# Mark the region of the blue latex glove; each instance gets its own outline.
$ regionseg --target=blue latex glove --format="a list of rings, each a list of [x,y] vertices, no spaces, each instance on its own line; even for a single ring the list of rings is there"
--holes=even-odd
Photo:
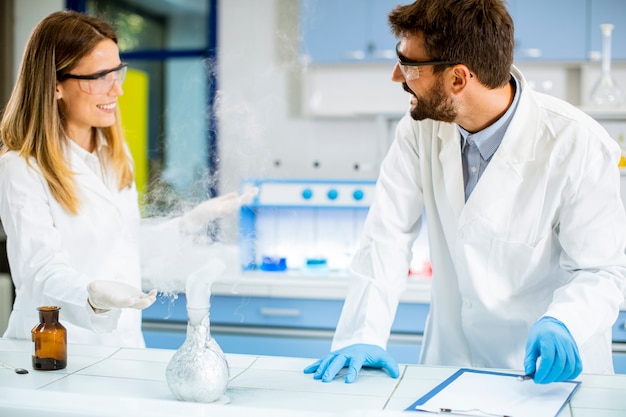
[[[383,349],[379,346],[368,344],[354,344],[330,353],[326,356],[304,369],[304,373],[311,373],[315,372],[314,379],[320,379],[324,382],[332,381],[337,374],[343,367],[347,366],[348,370],[345,379],[345,383],[351,383],[355,381],[362,366],[368,367],[385,369],[391,377],[396,378],[399,376],[399,370],[397,362]]]
[[[582,364],[576,343],[567,328],[562,322],[551,317],[543,317],[531,329],[526,345],[526,354],[524,362],[524,369],[526,374],[530,375],[534,374],[534,381],[539,384],[547,384],[553,382],[559,382],[575,378],[582,372]],[[536,367],[538,358],[540,358],[539,368]]]

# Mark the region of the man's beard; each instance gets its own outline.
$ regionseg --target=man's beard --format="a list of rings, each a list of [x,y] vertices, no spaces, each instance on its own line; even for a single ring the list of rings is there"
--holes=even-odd
[[[451,96],[445,93],[442,80],[439,78],[436,83],[428,94],[429,98],[419,97],[410,89],[406,83],[403,83],[404,90],[412,94],[417,98],[416,103],[410,111],[411,117],[415,120],[420,120],[429,119],[446,122],[454,122],[458,114]]]

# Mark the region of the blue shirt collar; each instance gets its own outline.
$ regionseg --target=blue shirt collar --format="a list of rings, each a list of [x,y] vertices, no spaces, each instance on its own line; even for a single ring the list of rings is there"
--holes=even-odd
[[[462,139],[462,151],[464,150],[469,138],[475,143],[480,153],[483,160],[489,160],[493,155],[499,146],[514,114],[520,98],[521,93],[520,82],[512,73],[511,78],[513,82],[514,92],[514,97],[511,104],[503,116],[494,123],[481,131],[475,133],[471,133],[467,131],[460,126],[458,126]]]

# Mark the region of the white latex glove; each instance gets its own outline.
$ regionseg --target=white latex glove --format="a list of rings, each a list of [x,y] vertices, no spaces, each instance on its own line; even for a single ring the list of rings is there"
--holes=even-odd
[[[157,292],[156,288],[146,294],[138,288],[132,286],[121,282],[104,280],[94,280],[88,286],[88,300],[90,304],[94,309],[107,310],[113,308],[127,308],[144,309],[155,303]]]
[[[258,192],[258,188],[254,187],[239,195],[234,192],[215,197],[201,203],[182,216],[180,220],[180,229],[182,233],[191,234],[199,231],[211,221],[223,217],[236,211],[242,206],[250,202]]]

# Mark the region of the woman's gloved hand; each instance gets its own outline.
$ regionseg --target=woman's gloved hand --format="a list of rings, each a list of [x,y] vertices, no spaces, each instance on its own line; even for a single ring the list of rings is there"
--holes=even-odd
[[[333,352],[304,369],[304,373],[314,373],[314,379],[320,379],[324,382],[332,381],[337,374],[343,367],[348,366],[345,383],[351,383],[355,381],[362,366],[368,367],[385,369],[391,377],[396,378],[399,376],[399,370],[397,362],[383,349],[379,346],[368,344],[354,344]]]
[[[180,222],[180,229],[183,234],[193,234],[203,229],[210,221],[223,217],[236,211],[242,206],[250,202],[258,192],[258,188],[254,187],[239,195],[233,192],[210,199],[199,204],[181,217]]]
[[[112,308],[126,308],[145,309],[154,303],[156,299],[157,290],[153,289],[147,294],[140,290],[140,289],[124,283],[116,281],[100,280],[95,280],[90,283],[87,288],[88,292],[88,301],[92,308],[100,310],[108,310]]]
[[[539,384],[547,384],[553,382],[559,382],[575,378],[582,372],[582,363],[576,343],[567,328],[562,322],[551,317],[543,317],[532,326],[526,345],[526,354],[524,362],[524,369],[526,374],[530,375],[534,374],[534,381]],[[536,365],[539,358],[539,366]]]

